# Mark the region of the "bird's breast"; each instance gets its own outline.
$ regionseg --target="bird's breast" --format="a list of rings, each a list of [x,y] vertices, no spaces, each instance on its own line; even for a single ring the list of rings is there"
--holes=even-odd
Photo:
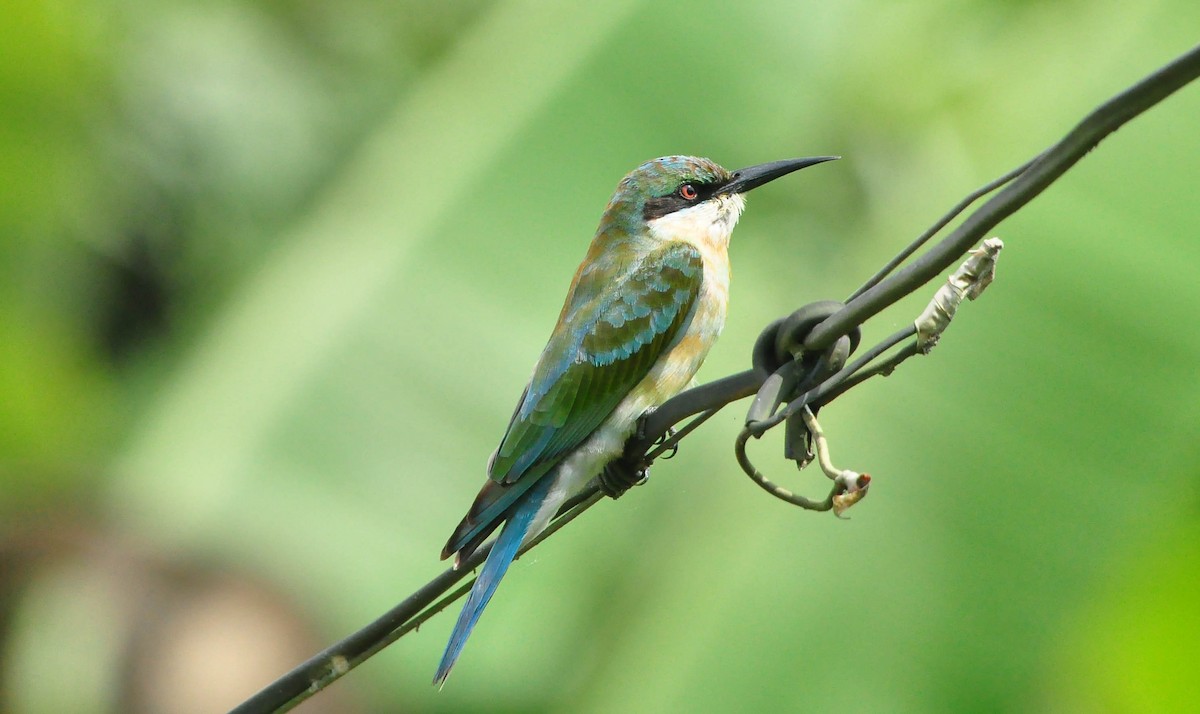
[[[693,314],[684,333],[659,358],[648,373],[621,401],[601,426],[556,469],[556,483],[547,502],[560,503],[563,498],[575,493],[607,463],[621,454],[626,440],[633,431],[638,419],[649,409],[660,405],[688,386],[723,328],[727,305],[730,273],[728,257],[724,245],[702,245],[693,243],[701,251],[704,267],[701,291],[693,307]]]

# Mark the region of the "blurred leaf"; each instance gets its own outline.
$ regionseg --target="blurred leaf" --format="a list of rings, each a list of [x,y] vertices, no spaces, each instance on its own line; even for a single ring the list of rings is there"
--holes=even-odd
[[[1195,584],[1200,581],[1200,519],[1194,519],[1169,526],[1129,551],[1100,574],[1096,596],[1085,603],[1062,603],[1071,626],[1054,655],[1054,663],[1043,683],[1048,709],[1059,711],[1187,712],[1195,705],[1195,691],[1192,682],[1196,662],[1200,660],[1200,597]]]

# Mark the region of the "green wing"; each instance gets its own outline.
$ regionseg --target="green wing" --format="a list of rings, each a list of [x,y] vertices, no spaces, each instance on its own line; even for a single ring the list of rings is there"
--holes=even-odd
[[[488,470],[490,478],[444,548],[442,557],[458,552],[460,558],[467,558],[500,523],[518,498],[601,425],[623,398],[643,379],[663,353],[687,330],[701,286],[704,266],[698,250],[687,244],[672,242],[621,268],[582,271],[557,329],[544,350]]]
[[[587,438],[646,375],[672,342],[686,330],[703,278],[703,261],[696,247],[683,243],[671,243],[645,256],[615,281],[601,270],[581,279],[561,324],[546,347],[489,469],[490,478],[504,485],[542,474]]]

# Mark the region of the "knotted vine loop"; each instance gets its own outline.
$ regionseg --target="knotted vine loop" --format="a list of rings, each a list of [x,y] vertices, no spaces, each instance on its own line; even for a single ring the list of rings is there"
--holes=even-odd
[[[772,322],[760,335],[755,344],[752,357],[755,370],[766,377],[748,411],[745,426],[736,443],[737,458],[744,471],[757,483],[772,495],[810,510],[830,510],[833,506],[833,492],[822,501],[813,501],[774,484],[753,466],[744,450],[751,435],[756,438],[781,423],[785,423],[784,456],[802,469],[813,460],[813,434],[805,419],[805,412],[798,410],[780,414],[780,407],[800,399],[812,389],[842,369],[862,339],[858,327],[822,351],[805,351],[803,346],[809,332],[823,321],[843,308],[844,304],[834,301],[821,301],[808,304],[786,317]],[[820,405],[812,404],[806,412],[813,418]]]

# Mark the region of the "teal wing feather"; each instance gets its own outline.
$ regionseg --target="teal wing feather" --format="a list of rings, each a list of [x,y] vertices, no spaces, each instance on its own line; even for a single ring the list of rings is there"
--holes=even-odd
[[[616,275],[607,270],[584,271],[556,330],[544,351],[489,468],[489,482],[447,545],[444,555],[462,550],[465,542],[471,551],[497,526],[515,499],[592,434],[646,375],[663,353],[687,329],[703,280],[703,261],[697,248],[685,243],[670,243],[646,255]]]
[[[651,253],[634,265],[622,282],[599,291],[584,304],[571,309],[545,349],[521,403],[513,417],[489,471],[490,478],[504,484],[514,483],[546,463],[554,463],[583,442],[612,412],[620,401],[643,379],[660,356],[685,327],[699,292],[703,274],[702,259],[696,247],[683,243],[673,243]]]

